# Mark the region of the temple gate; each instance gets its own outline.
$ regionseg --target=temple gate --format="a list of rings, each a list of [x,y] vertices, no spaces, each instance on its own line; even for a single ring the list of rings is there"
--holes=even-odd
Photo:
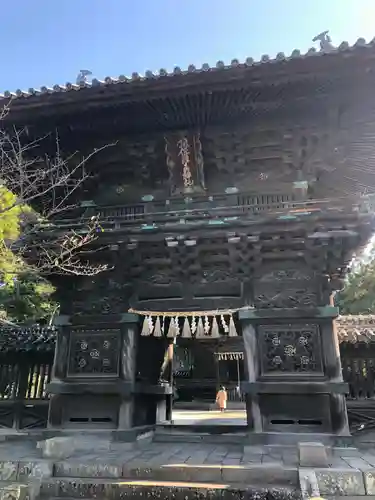
[[[316,432],[328,439],[349,435],[345,398],[348,387],[343,381],[334,321],[339,312],[332,304],[332,294],[342,286],[342,280],[355,252],[364,246],[373,234],[374,151],[374,46],[360,43],[350,50],[347,46],[302,57],[295,51],[290,59],[281,54],[271,63],[265,55],[261,64],[232,62],[227,68],[220,61],[215,68],[191,66],[185,74],[177,67],[171,75],[162,69],[159,74],[97,81],[36,92],[17,92],[7,123],[27,129],[29,139],[47,136],[53,130],[58,130],[60,150],[68,157],[78,150],[83,156],[104,144],[112,143],[86,165],[89,177],[68,201],[75,208],[63,219],[54,221],[59,232],[68,226],[82,232],[93,216],[100,220],[97,240],[91,244],[89,255],[94,262],[110,266],[108,270],[95,276],[51,276],[62,308],[50,390],[49,427],[95,427],[125,430],[169,419],[174,376],[170,361],[174,339],[190,334],[195,342],[209,343],[216,335],[225,344],[232,327],[243,340],[244,373],[241,387],[246,403],[250,441],[307,438]],[[49,228],[44,229],[47,246]]]

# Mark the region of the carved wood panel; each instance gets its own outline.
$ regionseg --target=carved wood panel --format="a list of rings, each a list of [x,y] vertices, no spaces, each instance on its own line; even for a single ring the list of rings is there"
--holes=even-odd
[[[268,267],[263,270],[263,275],[261,270],[257,270],[257,275],[254,281],[254,306],[260,308],[283,308],[306,307],[316,307],[319,303],[319,292],[314,272],[305,267],[299,267],[295,264],[287,261],[280,264],[276,267],[272,268]]]
[[[293,325],[261,325],[257,328],[261,354],[261,371],[263,375],[282,373],[297,374],[311,372],[315,374],[323,374],[322,352],[321,347],[320,331],[318,325],[310,324],[297,324]]]
[[[119,376],[120,342],[120,330],[116,329],[109,330],[72,330],[70,338],[68,370],[68,376],[79,376],[83,377],[88,376]]]

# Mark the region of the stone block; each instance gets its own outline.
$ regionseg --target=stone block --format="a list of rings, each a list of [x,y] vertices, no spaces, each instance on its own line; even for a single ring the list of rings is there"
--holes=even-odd
[[[47,461],[39,461],[37,462],[20,462],[18,470],[18,480],[22,481],[43,479],[44,478],[52,477],[53,471],[53,464]]]
[[[43,458],[55,458],[60,459],[69,457],[74,453],[76,448],[75,441],[73,437],[54,437],[37,443],[37,448],[41,450]]]
[[[364,480],[366,492],[367,495],[375,495],[375,469],[373,469],[364,472]]]
[[[90,438],[86,437],[84,438],[71,435],[73,436],[54,437],[37,443],[37,448],[41,449],[43,458],[48,458],[63,459],[71,456],[78,451],[86,451],[84,452],[94,451],[99,454],[103,451],[110,451],[110,440],[96,439],[94,436]]]
[[[50,478],[46,478],[42,480],[40,490],[40,497],[43,498],[53,498],[57,496],[58,496],[58,483],[56,479],[52,477]]]
[[[208,465],[204,466],[189,465],[169,466],[168,465],[151,467],[129,467],[125,465],[123,469],[123,477],[128,479],[139,480],[169,481],[186,482],[221,482],[221,466]]]
[[[213,483],[221,481],[222,470],[220,465],[206,465],[201,466],[190,466],[186,467],[187,481],[194,482],[213,482]],[[169,476],[169,480],[174,477],[174,470],[173,468]]]
[[[296,487],[298,484],[298,473],[297,468],[288,468],[277,465],[266,464],[264,465],[256,465],[232,467],[222,467],[222,481],[230,483],[255,484],[260,484],[275,485],[289,487]]]
[[[169,484],[168,483],[160,484],[147,483],[140,481],[136,484],[132,481],[128,481],[124,480],[120,482],[110,481],[106,482],[77,480],[70,480],[66,479],[58,482],[58,489],[57,494],[60,498],[75,499],[81,498],[97,500],[99,498],[117,500],[128,498],[143,498],[187,500],[206,499],[214,499],[237,500],[241,498],[247,499],[254,498],[262,499],[271,498],[279,500],[300,500],[300,495],[298,491],[289,488],[275,487],[268,488],[237,485],[233,487],[229,487],[225,484],[199,483],[194,484],[175,481]]]
[[[300,467],[317,467],[321,468],[329,466],[329,463],[327,453],[325,446],[321,443],[311,442],[302,442],[298,444],[298,458]]]
[[[329,469],[315,470],[321,496],[327,495],[340,496],[342,495],[351,496],[365,495],[365,487],[364,478],[362,472],[357,470],[339,469],[333,469]]]
[[[0,500],[33,500],[37,498],[39,494],[39,489],[32,485],[29,485],[16,483],[0,487]]]
[[[58,462],[54,464],[55,472],[55,476],[59,477],[90,478],[122,478],[122,466],[103,464],[94,463],[90,464],[73,463],[65,462]]]
[[[0,481],[13,481],[17,479],[18,464],[17,462],[9,461],[1,461],[0,464]]]
[[[95,481],[91,480],[77,479],[79,478],[71,479],[65,478],[56,482],[57,490],[55,495],[59,497],[78,498],[87,498],[85,499],[94,498],[114,498],[115,491],[121,483],[117,483],[110,481],[105,482],[98,480]],[[42,494],[46,494],[43,490]]]

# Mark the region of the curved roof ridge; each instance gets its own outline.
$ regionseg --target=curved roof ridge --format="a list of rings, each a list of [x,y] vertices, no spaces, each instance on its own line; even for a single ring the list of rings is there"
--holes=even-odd
[[[242,62],[233,58],[229,65],[219,59],[214,67],[204,62],[199,69],[191,63],[185,71],[176,66],[171,73],[162,68],[157,73],[147,69],[142,76],[134,71],[131,76],[126,77],[123,73],[116,77],[107,76],[102,80],[95,78],[90,82],[83,82],[79,84],[68,82],[64,85],[60,84],[56,84],[51,87],[42,86],[38,89],[32,88],[25,90],[18,89],[14,92],[7,90],[0,94],[0,99],[21,98],[26,98],[35,95],[47,94],[80,90],[100,86],[105,87],[109,85],[121,84],[156,79],[176,77],[194,73],[198,73],[223,71],[239,67],[248,67],[266,64],[273,64],[294,59],[304,59],[310,57],[321,57],[328,54],[330,55],[342,52],[349,52],[359,48],[370,48],[375,47],[375,38],[368,42],[363,38],[358,38],[356,42],[352,45],[345,41],[335,48],[331,48],[329,51],[319,50],[313,47],[309,49],[303,55],[300,50],[294,49],[290,55],[286,56],[283,52],[279,52],[273,59],[267,54],[262,55],[260,59],[256,62],[252,57],[248,57]]]

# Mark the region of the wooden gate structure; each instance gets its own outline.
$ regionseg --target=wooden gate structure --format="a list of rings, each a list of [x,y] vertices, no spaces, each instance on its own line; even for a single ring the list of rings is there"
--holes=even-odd
[[[45,428],[47,424],[49,397],[47,386],[51,378],[54,354],[56,330],[52,329],[33,328],[18,330],[3,329],[0,338],[0,428],[28,429]],[[357,316],[340,316],[336,321],[337,335],[339,340],[343,378],[348,385],[347,403],[351,433],[375,429],[375,315],[359,315]],[[215,390],[218,380],[214,378],[200,378],[205,369],[203,357],[197,372],[187,373],[189,368],[176,366],[175,377],[178,386],[181,380],[182,395],[186,392],[186,386],[202,388],[212,385],[211,393]],[[214,353],[215,359],[225,360],[244,360],[240,339],[235,337],[233,344],[236,348],[235,352],[225,352],[219,347],[216,353],[213,345],[208,347],[210,341],[206,341],[206,349]],[[189,356],[189,347],[186,338],[184,344],[187,358]],[[233,390],[233,400],[237,399]],[[203,349],[205,344],[199,344]],[[191,357],[190,364],[194,364]]]
[[[285,433],[292,442],[297,433],[324,433],[329,441],[349,434],[344,381],[334,327],[339,311],[332,304],[332,295],[341,288],[349,263],[374,234],[374,117],[375,45],[361,39],[352,47],[345,43],[334,49],[328,42],[304,55],[294,50],[290,57],[280,54],[274,59],[264,55],[257,64],[250,58],[225,65],[179,68],[113,78],[4,93],[0,100],[5,106],[12,100],[11,111],[2,121],[7,130],[27,130],[27,143],[38,142],[38,148],[30,148],[28,160],[34,166],[55,151],[58,130],[59,150],[67,160],[78,154],[91,160],[84,163],[86,177],[67,202],[72,208],[45,224],[36,237],[53,248],[56,236],[74,231],[83,235],[92,221],[99,221],[97,236],[87,249],[92,264],[109,270],[94,276],[50,276],[61,306],[53,374],[46,390],[51,393],[47,424],[54,428],[95,428],[123,430],[167,420],[173,390],[169,356],[176,339],[192,337],[202,351],[213,337],[220,338],[228,350],[233,323],[243,340],[244,376],[240,389],[245,396],[249,442],[268,441]],[[37,370],[24,377],[32,387]],[[42,202],[54,204],[55,193]],[[25,394],[20,388],[16,395],[21,400]],[[36,400],[46,397],[42,390]]]

